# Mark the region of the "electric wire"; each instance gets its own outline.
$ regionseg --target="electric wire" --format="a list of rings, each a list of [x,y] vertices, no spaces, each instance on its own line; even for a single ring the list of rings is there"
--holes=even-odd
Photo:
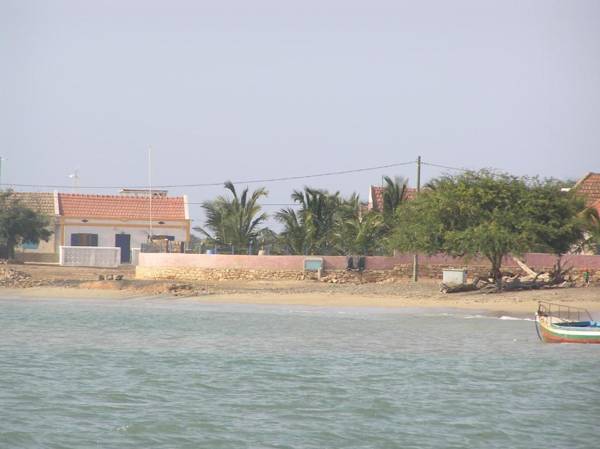
[[[333,176],[372,171],[415,164],[415,160],[406,162],[396,163],[346,170],[325,172],[321,173],[304,175],[256,179],[231,181],[233,185],[244,184],[249,184],[278,182],[296,180]],[[104,189],[144,189],[148,187],[143,185],[129,186],[79,186],[40,184],[30,184],[2,183],[0,186],[33,188],[70,189],[95,189],[99,190]],[[177,188],[212,187],[223,186],[226,181],[221,182],[202,183],[192,184],[179,184],[157,185],[153,186],[153,189]]]
[[[281,207],[296,206],[300,205],[297,203],[260,203],[261,206],[274,206]],[[187,204],[190,205],[201,205],[205,203],[203,202],[192,202],[188,201]]]
[[[425,162],[421,162],[422,165],[430,166],[440,168],[452,170],[467,172],[474,171],[472,170],[458,167],[454,167],[438,164]]]

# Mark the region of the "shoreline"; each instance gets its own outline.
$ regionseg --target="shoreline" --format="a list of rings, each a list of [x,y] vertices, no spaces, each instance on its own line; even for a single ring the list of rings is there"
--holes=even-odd
[[[456,309],[484,313],[495,316],[507,315],[516,316],[532,316],[537,309],[537,301],[544,300],[588,309],[596,318],[600,318],[600,288],[596,287],[589,289],[567,289],[540,291],[525,291],[491,295],[473,294],[423,294],[415,295],[398,293],[394,294],[378,294],[376,287],[370,294],[344,289],[336,290],[311,291],[310,287],[303,291],[283,291],[259,285],[249,292],[223,290],[208,294],[193,296],[178,296],[166,294],[151,294],[133,289],[60,287],[0,288],[0,299],[71,299],[76,300],[97,299],[126,300],[145,299],[184,300],[204,304],[229,304],[284,306],[301,306],[339,308],[423,309]]]

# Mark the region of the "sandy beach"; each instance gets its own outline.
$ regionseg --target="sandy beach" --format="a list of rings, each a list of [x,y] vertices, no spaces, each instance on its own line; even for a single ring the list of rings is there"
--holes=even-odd
[[[257,282],[235,283],[231,282],[205,286],[209,291],[198,295],[185,296],[186,300],[215,304],[295,305],[325,307],[429,308],[446,309],[464,309],[497,315],[511,314],[521,316],[533,314],[537,308],[537,302],[541,300],[586,308],[600,317],[600,287],[540,290],[487,295],[474,292],[458,294],[445,294],[439,293],[436,282],[427,280],[415,285],[410,283],[386,285],[371,284],[355,285],[333,285],[304,282],[281,282],[273,283]],[[86,287],[56,287],[4,288],[0,289],[0,298],[8,298],[47,299],[52,298],[71,299],[104,299],[127,300],[139,298],[182,298],[167,293],[153,294],[163,283],[151,283],[133,288],[131,284],[127,285],[116,282],[88,282]]]
[[[398,282],[386,283],[334,284],[310,280],[300,281],[243,281],[189,282],[134,280],[134,270],[128,266],[117,270],[34,265],[16,265],[11,267],[28,276],[28,287],[0,287],[0,298],[34,298],[91,299],[97,298],[121,300],[140,298],[179,298],[184,297],[188,300],[216,304],[297,305],[323,307],[433,308],[454,309],[465,309],[493,314],[532,315],[537,308],[537,302],[541,300],[586,308],[600,319],[600,286],[594,285],[588,287],[547,289],[526,291],[515,291],[498,294],[483,294],[479,292],[444,294],[439,291],[439,280],[422,279],[415,284],[408,279]],[[121,274],[124,280],[98,280],[99,275]]]

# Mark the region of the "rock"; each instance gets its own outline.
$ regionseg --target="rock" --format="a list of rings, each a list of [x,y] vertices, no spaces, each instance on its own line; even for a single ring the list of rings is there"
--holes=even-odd
[[[41,285],[42,281],[34,281],[28,273],[9,268],[8,266],[0,268],[0,286],[4,287],[23,288],[29,287],[37,285]]]

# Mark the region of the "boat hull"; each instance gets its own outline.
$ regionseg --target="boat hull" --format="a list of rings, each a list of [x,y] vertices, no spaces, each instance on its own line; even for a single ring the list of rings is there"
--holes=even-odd
[[[600,329],[596,328],[582,328],[578,329],[572,328],[565,328],[551,324],[552,323],[545,319],[538,317],[536,323],[540,337],[544,342],[551,343],[575,343],[600,344]]]

